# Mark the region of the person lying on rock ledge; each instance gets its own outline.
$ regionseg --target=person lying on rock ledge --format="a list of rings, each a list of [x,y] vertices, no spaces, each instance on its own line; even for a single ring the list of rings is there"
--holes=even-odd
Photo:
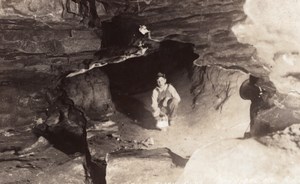
[[[167,84],[167,80],[165,74],[161,73],[158,73],[156,78],[157,82],[157,87],[155,87],[152,93],[152,102],[151,106],[153,110],[152,114],[158,123],[162,118],[167,118],[169,121],[169,125],[170,125],[174,124],[174,120],[175,120],[179,102],[181,101],[181,99],[175,88],[170,84]],[[161,128],[158,126],[157,124],[157,128]]]

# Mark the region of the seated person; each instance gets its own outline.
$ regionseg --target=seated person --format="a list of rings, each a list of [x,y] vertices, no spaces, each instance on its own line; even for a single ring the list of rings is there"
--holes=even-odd
[[[175,88],[170,84],[166,84],[167,80],[165,74],[161,73],[157,73],[157,87],[153,90],[152,97],[152,104],[151,106],[153,110],[153,115],[156,120],[160,120],[158,119],[163,116],[167,116],[169,120],[169,125],[174,124],[174,119],[176,116],[178,105],[181,100],[181,99]]]

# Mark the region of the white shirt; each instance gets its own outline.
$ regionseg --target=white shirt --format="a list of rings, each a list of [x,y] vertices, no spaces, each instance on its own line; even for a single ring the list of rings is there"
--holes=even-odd
[[[153,114],[154,116],[158,116],[160,112],[160,107],[159,109],[158,104],[162,101],[166,99],[164,98],[168,98],[167,100],[174,98],[178,100],[179,103],[181,100],[181,99],[175,88],[170,84],[167,84],[162,88],[157,87],[153,90],[152,95],[152,102],[151,106],[153,110]]]

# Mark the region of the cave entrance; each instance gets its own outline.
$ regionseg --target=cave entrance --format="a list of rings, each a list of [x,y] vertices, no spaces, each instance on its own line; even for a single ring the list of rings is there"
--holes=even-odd
[[[182,75],[188,75],[192,68],[193,61],[199,56],[193,52],[193,45],[188,43],[182,43],[168,40],[160,43],[159,49],[155,52],[146,56],[129,59],[124,62],[117,64],[113,64],[105,66],[103,69],[108,76],[110,81],[110,87],[113,101],[118,111],[126,115],[144,128],[149,129],[154,129],[155,127],[154,120],[151,114],[150,104],[152,90],[156,85],[156,76],[159,71],[166,74],[169,83],[171,83],[176,89],[176,83],[180,82]]]

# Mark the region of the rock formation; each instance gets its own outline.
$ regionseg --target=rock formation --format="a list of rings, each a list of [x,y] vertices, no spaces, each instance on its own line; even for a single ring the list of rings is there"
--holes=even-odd
[[[38,183],[58,174],[55,167],[68,171],[48,182],[53,183],[98,183],[105,182],[105,155],[115,151],[146,148],[141,141],[125,140],[119,136],[125,121],[137,122],[149,114],[149,109],[144,109],[142,97],[137,98],[133,95],[147,93],[153,87],[155,74],[159,71],[165,72],[184,95],[187,102],[191,98],[190,105],[184,104],[185,112],[189,112],[193,123],[197,123],[199,116],[227,115],[219,122],[231,122],[225,125],[214,124],[222,130],[237,124],[250,123],[252,136],[262,136],[272,132],[271,137],[277,132],[299,122],[299,59],[298,12],[290,7],[300,7],[298,2],[243,0],[139,0],[135,1],[113,0],[30,0],[26,1],[4,0],[0,2],[0,128],[0,137],[5,141],[0,143],[0,155],[3,166],[0,175],[4,182]],[[261,138],[262,143],[282,148],[268,138]],[[8,172],[17,175],[23,172],[17,180],[4,174]],[[112,116],[125,118],[118,122],[111,121]],[[240,102],[239,95],[250,102]],[[12,163],[13,167],[18,169],[12,171],[7,161]],[[279,21],[273,19],[274,16],[282,17]],[[297,136],[290,139],[298,143]],[[277,11],[282,6],[286,11]],[[182,80],[187,75],[189,80]],[[250,113],[248,107],[251,100]]]
[[[298,172],[299,174],[299,169],[297,165],[298,155],[290,153],[288,156],[284,150],[269,148],[262,145],[254,140],[250,139],[245,141],[237,140],[227,140],[220,143],[214,144],[202,149],[198,149],[193,155],[190,160],[194,161],[188,162],[182,175],[176,183],[182,183],[296,183],[299,179]]]

